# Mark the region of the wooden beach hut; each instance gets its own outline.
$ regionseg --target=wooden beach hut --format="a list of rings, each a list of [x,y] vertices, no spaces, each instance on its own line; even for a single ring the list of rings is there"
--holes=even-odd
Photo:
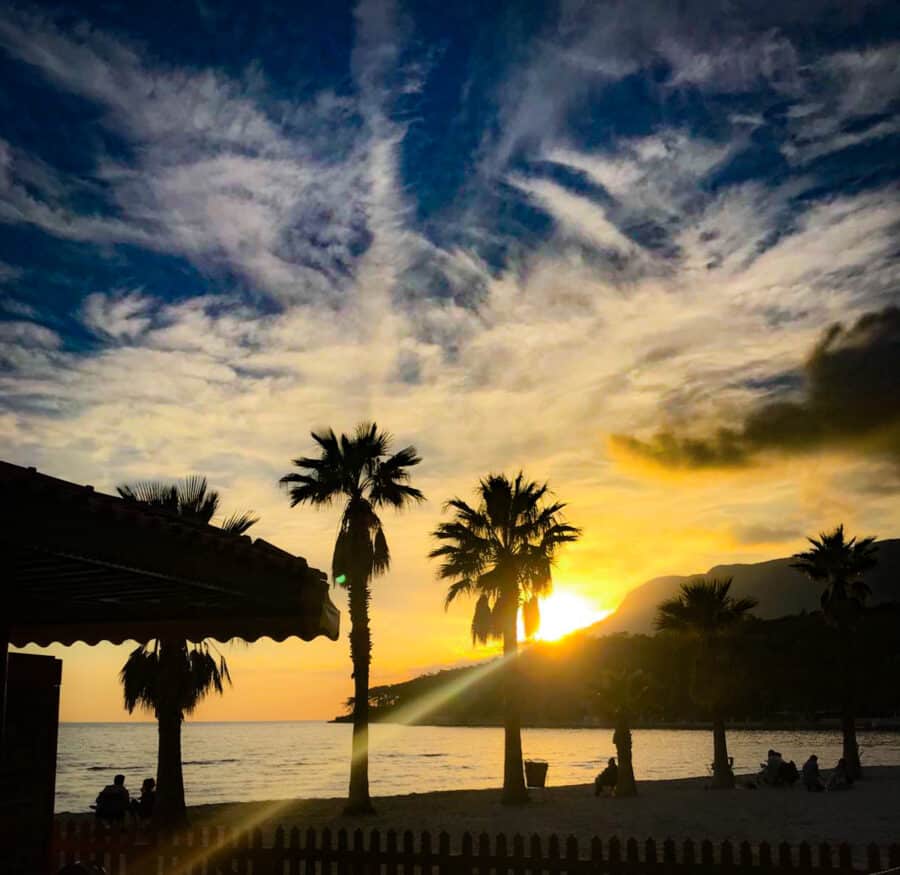
[[[340,615],[329,599],[326,575],[295,556],[259,539],[236,535],[153,508],[0,461],[0,724],[0,854],[15,854],[14,872],[39,872],[45,869],[52,824],[61,661],[49,657],[9,653],[9,646],[136,641],[142,643],[155,638],[227,641],[236,638],[251,642],[265,636],[280,642],[293,635],[307,641],[322,635],[337,640]]]

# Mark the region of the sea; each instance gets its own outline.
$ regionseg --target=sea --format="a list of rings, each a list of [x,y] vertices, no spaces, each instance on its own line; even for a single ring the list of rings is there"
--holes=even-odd
[[[186,722],[183,727],[183,760],[187,804],[343,796],[347,790],[351,732],[349,724],[306,722]],[[490,727],[446,727],[379,724],[370,727],[370,782],[375,796],[499,787],[502,775],[503,729]],[[126,774],[126,784],[136,792],[144,778],[155,775],[157,732],[155,723],[61,723],[59,730],[56,812],[84,812],[117,772]],[[615,752],[610,729],[524,729],[523,742],[524,757],[548,761],[547,785],[587,784]],[[712,756],[712,732],[698,729],[635,730],[632,739],[637,780],[668,779],[707,775]],[[810,753],[817,753],[822,768],[831,768],[841,754],[839,731],[731,730],[727,742],[738,774],[756,771],[770,747],[801,765]],[[860,732],[863,765],[900,765],[900,732]]]

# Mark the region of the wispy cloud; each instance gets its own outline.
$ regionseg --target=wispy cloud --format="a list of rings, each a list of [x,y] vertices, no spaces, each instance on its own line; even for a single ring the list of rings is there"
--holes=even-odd
[[[138,270],[103,287],[89,270],[68,277],[78,292],[62,318],[50,320],[37,268],[0,270],[9,321],[0,322],[0,435],[6,457],[106,489],[128,478],[206,472],[235,504],[261,512],[260,533],[327,568],[334,518],[291,512],[275,483],[316,426],[346,429],[370,417],[419,448],[426,460],[416,477],[432,503],[390,522],[396,581],[379,592],[375,621],[384,672],[397,671],[419,630],[391,620],[402,609],[434,629],[434,663],[465,653],[467,617],[431,621],[440,597],[424,555],[444,497],[467,492],[484,471],[525,469],[535,478],[549,478],[587,533],[558,570],[565,585],[599,593],[610,608],[628,586],[651,574],[758,556],[838,514],[881,532],[900,522],[884,468],[880,424],[817,443],[816,460],[799,453],[789,469],[770,462],[787,444],[756,437],[754,421],[776,408],[841,418],[815,390],[817,374],[855,356],[874,329],[860,318],[896,303],[898,203],[895,183],[833,186],[814,159],[892,131],[891,59],[878,47],[806,57],[776,21],[749,26],[743,4],[718,39],[716,15],[692,28],[666,4],[567,5],[508,64],[457,201],[424,223],[418,209],[430,193],[409,185],[407,136],[418,123],[416,99],[431,100],[427,63],[414,53],[417,12],[376,2],[357,7],[347,89],[276,95],[259,72],[235,73],[156,57],[136,39],[15,11],[0,14],[0,41],[6,52],[59,92],[77,95],[100,110],[99,124],[128,148],[94,152],[90,171],[77,175],[38,158],[11,135],[0,147],[0,222],[81,244],[84,257],[112,264],[125,248],[189,261],[203,280],[200,289],[145,285]],[[665,455],[661,431],[685,464],[695,464],[688,438],[720,463],[730,448],[741,462],[713,478],[698,470],[662,481],[634,461]],[[639,81],[624,103],[630,115],[585,123],[576,116],[616,87]],[[542,229],[515,241],[481,210],[490,198],[495,218],[525,207]],[[508,245],[515,257],[492,257],[485,243]],[[846,327],[819,348],[824,328],[837,321]],[[776,161],[775,170],[756,170],[760,153]],[[791,522],[783,531],[766,524],[773,515]],[[434,232],[447,215],[454,234]],[[609,434],[631,436],[609,449]]]

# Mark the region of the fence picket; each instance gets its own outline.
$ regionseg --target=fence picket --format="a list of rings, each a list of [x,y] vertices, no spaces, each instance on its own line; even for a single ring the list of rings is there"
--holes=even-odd
[[[874,843],[870,843],[867,848],[867,867],[870,872],[878,872],[882,869],[880,849],[878,845]]]
[[[521,834],[516,833],[513,838],[512,857],[513,855],[512,868],[514,875],[523,875],[526,871],[526,863],[525,840]]]
[[[453,854],[450,836],[443,830],[433,842],[432,833],[389,830],[383,836],[376,828],[367,834],[360,830],[307,829],[302,843],[299,828],[271,825],[272,844],[267,845],[262,827],[240,830],[229,827],[195,827],[176,834],[158,834],[152,831],[99,829],[94,822],[63,821],[55,825],[51,857],[54,867],[79,860],[103,864],[110,875],[189,875],[302,875],[498,875],[686,875],[758,875],[777,871],[778,875],[865,875],[900,866],[900,843],[886,847],[870,844],[863,849],[865,862],[854,865],[853,849],[845,842],[835,847],[823,842],[814,849],[806,842],[793,846],[783,841],[777,844],[722,841],[718,848],[709,840],[684,839],[680,851],[670,837],[659,846],[652,838],[640,843],[635,837],[610,837],[605,854],[602,841],[595,837],[582,849],[576,836],[514,834],[511,841],[502,833],[496,835],[463,833],[459,851]]]
[[[783,869],[791,869],[793,866],[793,859],[790,845],[785,842],[781,842],[778,847],[778,866]]]
[[[349,875],[350,870],[349,859],[349,843],[347,830],[342,828],[338,831],[337,840],[337,871],[338,875]]]
[[[322,830],[318,859],[319,859],[319,870],[322,875],[331,875],[332,868],[332,864],[334,857],[332,843],[332,834],[330,829],[327,827]]]
[[[446,831],[442,831],[438,837],[438,871],[439,875],[450,875],[452,863],[450,851],[450,839],[449,835]]]
[[[846,842],[839,844],[838,851],[838,864],[841,869],[847,871],[851,870],[853,866],[852,857],[852,852],[850,847]]]
[[[812,852],[811,845],[807,842],[803,841],[798,847],[799,867],[802,869],[812,869],[813,867]]]
[[[577,837],[573,835],[569,835],[566,840],[565,849],[565,860],[566,862],[565,869],[568,875],[573,875],[580,871],[580,860],[579,847]]]
[[[421,867],[421,875],[432,875],[434,854],[433,854],[431,833],[427,831],[423,831],[420,836],[420,850],[422,862]]]
[[[896,843],[890,844],[889,853],[889,868],[895,868],[900,867],[900,844]]]
[[[533,875],[541,875],[543,868],[541,864],[542,855],[541,848],[541,841],[540,836],[536,834],[532,834],[529,842],[528,871]]]
[[[315,875],[317,867],[317,834],[312,828],[308,828],[305,833],[304,852],[304,875]],[[299,870],[299,864],[297,868]]]

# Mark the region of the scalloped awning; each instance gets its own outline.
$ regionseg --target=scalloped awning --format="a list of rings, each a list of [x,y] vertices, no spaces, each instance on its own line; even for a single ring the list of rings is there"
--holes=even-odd
[[[328,597],[327,576],[298,558],[260,539],[238,536],[152,508],[0,461],[0,482],[3,498],[0,509],[0,540],[3,552],[3,612],[12,645],[88,642],[146,641],[155,637],[253,641],[265,636],[280,641],[295,635],[307,641],[322,635],[336,641],[339,631],[339,613]]]

